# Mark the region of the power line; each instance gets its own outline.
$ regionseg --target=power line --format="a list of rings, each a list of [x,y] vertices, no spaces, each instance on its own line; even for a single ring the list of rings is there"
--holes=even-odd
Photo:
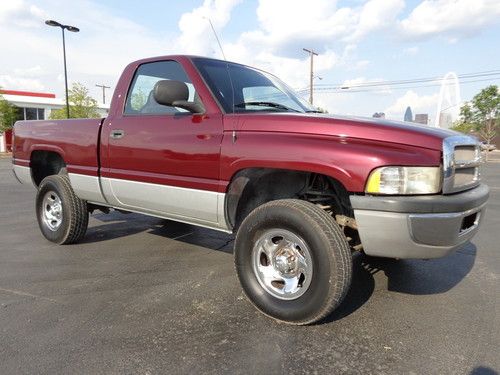
[[[444,79],[441,77],[430,77],[426,78],[421,78],[404,80],[384,81],[375,81],[351,85],[350,87],[364,87],[379,86],[394,85],[414,83],[418,83],[438,81],[442,81]],[[457,75],[458,78],[472,78],[485,76],[500,75],[500,70],[492,71],[472,73]],[[340,86],[340,88],[347,86],[337,84],[333,85],[329,84],[323,84],[322,86]]]
[[[401,84],[416,83],[437,81],[441,81],[444,79],[441,77],[429,77],[427,78],[420,78],[404,80],[384,81],[375,81],[357,84],[351,85],[351,87],[363,87],[383,85],[394,85]],[[472,73],[457,75],[458,78],[470,78],[495,75],[500,75],[500,69],[495,71],[491,71]],[[346,85],[333,84],[319,84],[316,86],[344,86]]]
[[[317,90],[342,89],[353,89],[369,87],[391,86],[396,85],[402,85],[414,83],[422,83],[438,81],[442,82],[444,78],[440,77],[425,77],[423,78],[418,78],[401,80],[383,81],[375,81],[363,83],[348,85],[338,83],[334,84],[317,84]],[[456,77],[464,79],[473,78],[491,76],[495,76],[500,75],[500,70],[491,70],[479,72],[462,74]],[[308,90],[305,88],[297,90],[299,92]]]
[[[316,91],[323,91],[342,90],[342,92],[349,92],[360,91],[357,89],[362,89],[379,91],[384,88],[388,89],[397,90],[399,87],[393,87],[389,84],[379,84],[375,85],[344,86],[340,87],[338,86],[324,87],[320,87],[316,88]],[[435,84],[429,85],[420,85],[406,86],[399,88],[400,89],[410,88],[427,87],[441,86],[442,82],[439,82],[436,80],[432,81],[425,81],[428,82],[436,82]],[[462,77],[463,80],[460,83],[472,82],[470,81],[464,81],[471,78],[483,77],[486,75],[477,75],[475,76]],[[496,80],[500,78],[500,77],[494,77],[491,75],[487,75],[491,77],[484,79],[481,81]],[[296,92],[306,92],[306,89],[302,89],[300,90],[296,90]],[[500,73],[494,75],[496,76],[500,76]],[[407,85],[410,83],[405,83]]]
[[[344,90],[332,88],[326,89],[322,89],[320,88],[314,91],[318,94],[337,93],[341,93],[345,94],[350,93],[375,92],[383,91],[383,89],[375,87],[370,88],[361,88],[359,89],[355,88],[352,90]],[[419,88],[440,87],[442,84],[430,84],[428,85],[418,85],[399,87],[390,88],[390,90],[403,90],[415,88]],[[461,81],[460,84],[467,84],[479,82],[491,81],[495,81],[500,80],[500,76],[496,78],[488,78],[475,80],[465,81]]]

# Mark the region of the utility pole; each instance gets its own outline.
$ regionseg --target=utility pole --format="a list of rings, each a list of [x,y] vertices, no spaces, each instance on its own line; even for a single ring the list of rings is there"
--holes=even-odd
[[[97,84],[94,86],[102,88],[103,104],[105,104],[105,98],[106,100],[105,94],[105,90],[110,88],[109,86],[105,86],[104,84],[101,85]]]
[[[310,94],[309,101],[312,106],[313,104],[313,81],[314,77],[313,68],[313,60],[314,56],[318,56],[318,53],[317,53],[311,49],[311,50],[304,48],[303,49],[304,51],[310,54]]]

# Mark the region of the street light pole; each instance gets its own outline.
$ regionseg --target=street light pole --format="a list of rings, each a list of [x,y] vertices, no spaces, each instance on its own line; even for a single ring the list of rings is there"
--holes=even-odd
[[[62,32],[63,48],[64,71],[65,83],[65,88],[66,108],[67,116],[68,120],[70,118],[69,99],[68,89],[67,74],[66,52],[65,45],[65,28],[61,27]]]
[[[65,84],[66,109],[67,114],[67,118],[70,118],[69,99],[68,89],[67,70],[66,58],[65,39],[65,30],[73,32],[80,32],[79,28],[72,26],[68,25],[64,25],[56,21],[52,20],[48,20],[44,22],[49,26],[60,27],[62,31],[63,51],[64,70]]]
[[[313,58],[314,56],[318,56],[318,53],[317,53],[311,49],[311,50],[304,48],[303,49],[304,51],[309,53],[310,55],[310,94],[309,101],[312,106],[313,104],[313,81],[314,77],[313,68]]]

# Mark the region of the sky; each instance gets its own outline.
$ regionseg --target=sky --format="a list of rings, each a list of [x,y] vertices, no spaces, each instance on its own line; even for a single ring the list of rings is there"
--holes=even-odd
[[[309,56],[302,48],[312,49],[318,53],[314,60],[314,104],[332,113],[369,116],[376,112],[384,112],[388,118],[402,120],[406,107],[411,106],[414,113],[428,113],[432,123],[436,116],[441,81],[435,80],[400,85],[391,83],[395,81],[442,77],[452,71],[460,77],[460,99],[447,98],[456,111],[463,101],[469,100],[485,86],[500,83],[500,0],[229,0],[139,1],[113,0],[107,1],[77,0],[10,0],[0,2],[0,86],[5,89],[56,93],[62,99],[64,92],[61,33],[59,29],[44,25],[44,20],[51,19],[80,28],[80,33],[66,33],[67,62],[69,83],[80,82],[89,88],[91,95],[101,102],[102,92],[95,84],[105,84],[113,89],[123,69],[129,62],[146,57],[173,54],[192,54],[223,58],[209,23],[210,19],[219,37],[227,59],[260,68],[276,75],[306,98],[309,94]],[[378,86],[365,86],[371,82]]]

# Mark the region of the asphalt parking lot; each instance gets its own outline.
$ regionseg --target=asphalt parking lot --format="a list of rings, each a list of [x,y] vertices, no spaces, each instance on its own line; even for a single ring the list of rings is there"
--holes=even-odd
[[[358,254],[354,259],[354,278],[352,288],[340,309],[322,323],[313,326],[296,327],[279,324],[257,312],[244,297],[233,269],[232,237],[217,232],[135,214],[94,214],[84,243],[68,246],[58,246],[46,241],[39,232],[34,213],[34,189],[17,183],[11,173],[10,159],[2,158],[0,162],[0,374],[29,373],[51,374],[66,373],[174,373],[185,374],[252,373],[267,374],[282,373],[495,374],[500,368],[500,163],[492,162],[484,166],[482,175],[492,190],[487,214],[481,231],[471,244],[454,254],[439,260],[376,260]]]

